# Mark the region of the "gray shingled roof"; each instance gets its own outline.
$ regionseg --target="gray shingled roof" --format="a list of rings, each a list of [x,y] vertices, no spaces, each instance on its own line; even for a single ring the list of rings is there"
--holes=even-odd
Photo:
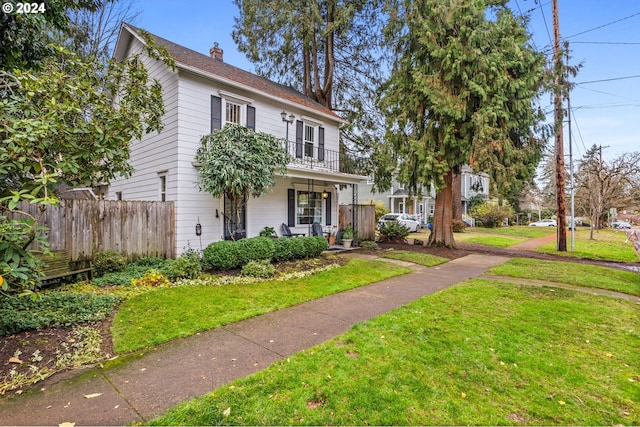
[[[199,70],[214,76],[240,84],[259,92],[292,102],[319,112],[334,118],[339,121],[344,121],[341,117],[328,108],[290,87],[275,82],[226,63],[221,60],[214,59],[209,56],[177,44],[151,33],[158,45],[166,47],[172,55],[178,64]],[[122,23],[124,27],[140,36],[140,29],[130,24]]]

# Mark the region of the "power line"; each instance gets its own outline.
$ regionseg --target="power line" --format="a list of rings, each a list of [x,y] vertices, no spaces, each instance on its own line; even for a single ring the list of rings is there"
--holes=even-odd
[[[603,42],[593,41],[573,41],[572,44],[592,44],[613,45],[640,45],[640,42],[609,42],[601,41]]]
[[[634,76],[629,76],[619,77],[607,79],[596,80],[583,82],[577,82],[576,84],[582,85],[587,84],[604,82],[613,81],[623,80],[636,78],[640,78],[640,75],[632,75]]]
[[[574,34],[570,36],[564,37],[564,39],[567,39],[590,32],[609,26],[636,16],[640,15],[640,12],[636,12],[636,13],[605,24]]]

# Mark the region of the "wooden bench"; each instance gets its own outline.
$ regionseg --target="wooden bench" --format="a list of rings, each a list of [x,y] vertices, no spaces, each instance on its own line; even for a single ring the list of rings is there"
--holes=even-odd
[[[41,271],[45,274],[45,281],[53,280],[77,274],[87,274],[91,278],[92,267],[88,267],[77,269],[71,267],[71,263],[68,255],[66,251],[56,251],[51,253],[53,255],[38,254],[37,257],[41,259],[45,264]]]

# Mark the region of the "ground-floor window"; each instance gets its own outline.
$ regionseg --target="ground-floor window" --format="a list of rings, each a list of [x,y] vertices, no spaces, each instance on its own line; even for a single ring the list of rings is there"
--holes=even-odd
[[[296,225],[307,225],[316,222],[322,224],[322,193],[318,192],[298,191],[297,196],[297,208]]]

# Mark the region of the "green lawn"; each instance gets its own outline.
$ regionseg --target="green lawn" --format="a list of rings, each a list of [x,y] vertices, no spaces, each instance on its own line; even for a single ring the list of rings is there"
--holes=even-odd
[[[456,237],[460,234],[468,234],[466,233],[475,234],[475,233],[482,234],[492,234],[522,238],[537,238],[556,233],[556,227],[540,227],[518,226],[510,226],[506,227],[487,228],[479,227],[467,228],[464,233],[457,233]]]
[[[571,252],[571,238],[569,230],[567,233],[567,252],[559,252],[555,249],[557,247],[555,242],[540,247],[536,250],[540,252],[563,256],[598,260],[602,260],[626,262],[636,262],[640,261],[640,257],[636,252],[631,243],[624,244],[627,235],[622,231],[604,230],[594,233],[594,240],[589,239],[590,235],[589,230],[580,230],[575,233],[575,250]]]
[[[188,336],[200,331],[213,328],[268,312],[375,282],[410,272],[409,268],[382,261],[353,259],[347,265],[306,277],[281,281],[268,281],[250,284],[239,284],[220,286],[181,286],[154,290],[126,300],[117,311],[111,331],[116,352],[124,353],[159,344],[175,338]]]
[[[488,274],[516,277],[575,285],[579,286],[606,289],[640,296],[640,274],[629,271],[624,271],[603,267],[567,262],[548,261],[525,258],[514,258],[505,263],[489,270]]]
[[[266,370],[218,389],[205,396],[183,404],[150,423],[156,425],[640,425],[640,352],[640,331],[637,321],[639,310],[635,302],[558,289],[522,286],[475,278],[356,326],[344,335],[276,363]]]
[[[412,251],[398,250],[393,250],[393,249],[384,252],[381,256],[384,258],[386,258],[398,260],[405,261],[429,267],[435,266],[444,263],[448,262],[448,259],[446,258],[436,256]]]
[[[478,231],[474,232],[457,233],[453,236],[456,242],[462,242],[472,244],[478,244],[495,247],[504,248],[529,240],[523,237],[520,238],[503,236],[495,234],[484,234]]]

